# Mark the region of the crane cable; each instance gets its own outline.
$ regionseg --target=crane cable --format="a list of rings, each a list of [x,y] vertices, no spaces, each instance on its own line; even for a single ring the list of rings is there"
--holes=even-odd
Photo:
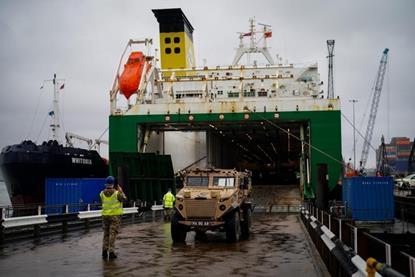
[[[288,135],[291,136],[301,142],[313,149],[324,155],[329,158],[341,165],[344,166],[346,165],[344,161],[339,160],[336,158],[317,147],[313,145],[294,135],[283,128],[279,126],[270,120],[264,117],[260,114],[255,114],[267,122],[271,125],[282,131]],[[253,111],[249,109],[249,108],[245,106],[244,109],[245,110],[250,112],[253,113]]]
[[[107,127],[98,138],[98,139],[95,140],[93,144],[91,144],[91,147],[90,145],[89,150],[93,149],[97,143],[97,141],[100,141],[101,139],[109,129],[109,127]]]
[[[341,112],[342,117],[347,121],[345,122],[348,122],[359,135],[360,136],[362,137],[364,141],[367,141],[369,145],[372,149],[372,150],[376,151],[376,150],[365,138],[361,132],[360,134],[360,131],[354,127],[352,122],[350,122],[350,120],[342,113]]]

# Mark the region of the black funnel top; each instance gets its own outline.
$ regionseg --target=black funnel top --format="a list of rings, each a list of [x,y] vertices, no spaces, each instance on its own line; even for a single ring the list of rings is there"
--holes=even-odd
[[[194,29],[187,18],[183,12],[180,8],[174,8],[172,9],[154,9],[152,10],[159,23],[159,27],[160,33],[173,32],[186,32],[191,38]]]

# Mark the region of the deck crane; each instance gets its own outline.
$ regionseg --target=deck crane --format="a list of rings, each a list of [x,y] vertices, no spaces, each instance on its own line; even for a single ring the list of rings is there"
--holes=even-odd
[[[100,147],[101,143],[108,145],[109,144],[107,140],[99,139],[95,139],[94,143],[91,147],[90,145],[90,149],[95,148],[98,153],[100,153]]]
[[[88,146],[88,150],[90,150],[95,149],[99,154],[100,152],[100,147],[101,143],[106,144],[108,145],[108,141],[103,139],[95,139],[95,140],[78,135],[73,133],[67,132],[65,135],[66,141],[66,145],[70,147],[74,147],[73,139],[74,140],[75,139],[86,142]]]
[[[371,108],[367,127],[365,136],[361,155],[360,166],[360,172],[364,172],[368,156],[369,148],[371,141],[377,113],[377,111],[380,99],[383,84],[384,76],[385,75],[387,62],[389,49],[385,48],[381,59],[376,78],[376,81],[374,91]]]
[[[83,141],[87,143],[90,149],[93,144],[93,140],[79,135],[72,133],[68,132],[65,134],[66,142],[67,146],[72,147],[74,147],[73,140],[73,139],[77,139],[81,141]]]

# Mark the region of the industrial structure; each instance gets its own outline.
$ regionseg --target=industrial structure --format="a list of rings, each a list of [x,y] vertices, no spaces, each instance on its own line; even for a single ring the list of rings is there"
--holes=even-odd
[[[328,83],[327,98],[329,99],[333,99],[334,97],[334,78],[333,67],[334,61],[333,63],[334,54],[334,50],[335,40],[327,40],[328,55],[328,61],[329,59],[328,66]]]

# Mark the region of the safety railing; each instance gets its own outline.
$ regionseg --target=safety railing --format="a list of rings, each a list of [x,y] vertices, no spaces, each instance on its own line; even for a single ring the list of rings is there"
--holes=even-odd
[[[379,262],[407,276],[415,276],[415,258],[410,255],[411,246],[415,245],[415,235],[411,234],[396,234],[395,239],[393,234],[383,234],[393,241],[388,243],[378,234],[370,234],[367,229],[358,227],[352,224],[351,220],[344,218],[338,218],[325,211],[318,209],[311,203],[304,203],[301,214],[301,217],[310,235],[329,271],[332,275],[339,276],[350,276],[350,269],[344,261],[342,261],[331,252],[329,245],[325,242],[321,236],[321,231],[316,231],[319,227],[330,232],[334,238],[338,239],[335,244],[342,244],[339,248],[345,251],[342,257],[349,256],[350,261],[354,260],[356,264],[362,266],[368,258],[374,258]],[[363,270],[360,276],[367,276],[363,267]],[[356,272],[360,271],[357,266]],[[393,277],[399,275],[389,275]]]
[[[49,206],[17,207],[0,207],[0,213],[1,217],[0,224],[0,244],[4,244],[7,240],[15,238],[38,237],[43,233],[60,232],[66,233],[71,229],[88,228],[94,225],[100,224],[101,220],[101,208],[100,204],[94,203],[92,204],[70,204]],[[158,209],[159,205],[155,202],[152,209],[147,203],[141,203],[137,206],[134,201],[130,207],[123,207],[123,217],[132,219],[132,223],[136,221],[136,216],[140,217],[142,221],[161,219],[163,209]],[[19,215],[26,214],[23,216]]]

